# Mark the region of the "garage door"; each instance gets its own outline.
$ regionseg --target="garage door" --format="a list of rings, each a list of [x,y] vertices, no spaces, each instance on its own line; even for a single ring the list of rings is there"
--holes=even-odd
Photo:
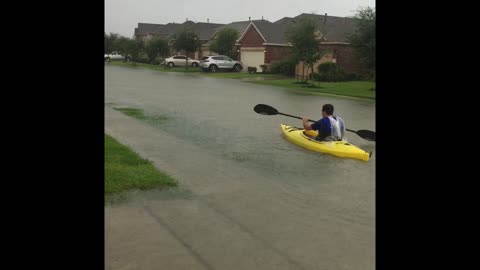
[[[264,53],[263,49],[261,50],[243,50],[242,48],[241,53],[241,62],[242,62],[244,66],[243,71],[248,71],[248,67],[255,67],[257,68],[257,72],[261,72],[262,70],[260,66],[264,64]]]

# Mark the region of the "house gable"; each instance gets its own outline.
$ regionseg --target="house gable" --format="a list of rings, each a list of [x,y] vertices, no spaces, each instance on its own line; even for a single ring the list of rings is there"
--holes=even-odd
[[[243,47],[262,47],[266,40],[262,35],[255,25],[251,22],[250,24],[242,35],[239,39],[238,43]]]

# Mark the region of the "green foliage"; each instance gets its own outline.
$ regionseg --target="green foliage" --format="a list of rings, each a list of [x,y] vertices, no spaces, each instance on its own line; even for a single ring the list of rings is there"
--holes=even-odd
[[[376,24],[375,18],[376,14],[375,9],[370,7],[358,9],[356,14],[354,18],[355,19],[356,29],[354,33],[347,38],[355,50],[359,58],[366,64],[369,69],[375,70],[375,56],[376,36],[375,32]]]
[[[271,73],[279,74],[283,74],[289,76],[293,76],[295,73],[295,69],[297,62],[295,59],[288,59],[284,60],[272,63],[271,67],[270,68]]]
[[[319,51],[319,43],[315,36],[315,32],[318,28],[317,23],[313,20],[309,18],[301,18],[300,20],[290,26],[287,30],[286,34],[288,40],[292,46],[291,48],[294,58],[297,62],[302,61],[309,67],[313,68],[313,65],[320,59],[322,55]]]
[[[104,52],[108,54],[114,52],[112,51],[116,51],[114,47],[114,42],[119,38],[119,34],[115,33],[112,33],[108,34],[104,33]]]
[[[184,29],[176,33],[176,37],[175,41],[173,45],[176,50],[185,50],[187,57],[189,52],[195,52],[200,46],[200,42],[197,34],[190,29],[188,28],[184,28]],[[188,70],[189,66],[189,65],[185,64],[185,69]],[[187,58],[186,61],[187,63]]]
[[[239,32],[237,30],[228,28],[224,28],[217,33],[215,38],[209,48],[212,51],[222,55],[226,55],[230,57],[231,58],[235,58],[235,43],[239,36]]]
[[[120,37],[114,41],[114,47],[119,53],[119,54],[123,55],[127,58],[125,59],[130,59],[135,62],[136,61],[138,61],[139,57],[143,50],[144,44],[145,43],[141,40],[137,40],[121,36],[122,37]]]
[[[332,62],[325,62],[327,63],[323,63],[318,66],[318,71],[319,72],[314,75],[315,80],[325,82],[331,82],[352,81],[358,80],[361,78],[355,74],[351,73],[347,73],[341,68],[339,66]]]
[[[176,33],[175,40],[174,44],[173,45],[176,50],[183,50],[187,52],[194,52],[199,48],[200,44],[199,39],[197,34],[191,30],[187,28],[184,28],[184,29]]]
[[[147,55],[149,62],[150,63],[154,64],[153,61],[159,62],[156,59],[158,56],[163,57],[167,56],[169,54],[169,50],[168,41],[165,40],[160,38],[156,38],[149,40],[145,45],[145,54]]]

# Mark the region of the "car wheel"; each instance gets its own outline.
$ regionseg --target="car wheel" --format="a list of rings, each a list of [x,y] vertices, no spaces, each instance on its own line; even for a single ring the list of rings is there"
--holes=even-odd
[[[235,65],[234,68],[235,73],[236,72],[240,72],[241,70],[241,66],[239,65]]]
[[[194,63],[196,62],[192,63],[192,67],[198,67],[198,63]]]
[[[209,69],[210,69],[211,72],[216,72],[218,69],[219,68],[215,65],[211,65]]]
[[[168,65],[168,67],[172,68],[176,65],[172,62],[169,62]]]

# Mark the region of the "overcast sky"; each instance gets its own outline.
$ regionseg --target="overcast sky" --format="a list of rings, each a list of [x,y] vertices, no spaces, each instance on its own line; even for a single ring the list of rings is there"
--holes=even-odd
[[[182,23],[187,19],[197,22],[206,22],[208,17],[211,23],[221,23],[225,24],[235,21],[246,21],[250,15],[252,20],[263,18],[272,22],[285,17],[293,17],[303,13],[310,13],[323,14],[327,13],[332,16],[352,16],[357,8],[366,6],[375,7],[375,0],[264,0],[144,0],[105,0],[105,32],[109,33],[112,32],[131,37],[138,22],[164,24],[171,22]]]

